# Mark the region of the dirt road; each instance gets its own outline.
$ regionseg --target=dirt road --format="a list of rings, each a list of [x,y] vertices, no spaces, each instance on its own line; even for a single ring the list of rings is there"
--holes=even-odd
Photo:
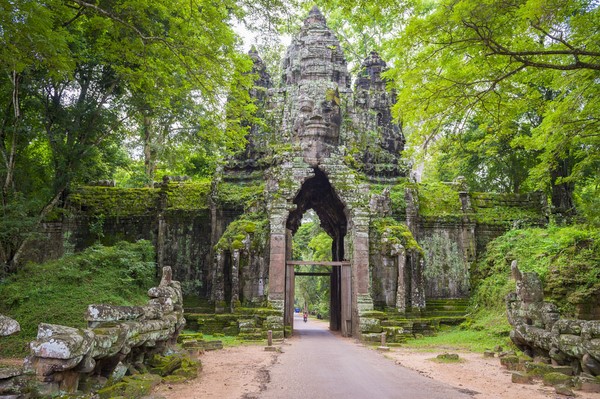
[[[453,387],[422,376],[415,371],[400,367],[390,360],[350,339],[340,339],[327,330],[327,324],[313,320],[303,323],[301,318],[296,318],[295,323],[295,335],[283,348],[283,352],[270,370],[270,381],[266,386],[266,390],[259,395],[261,399],[351,398],[355,399],[388,398],[433,399],[437,398],[452,399],[466,399],[472,396]]]

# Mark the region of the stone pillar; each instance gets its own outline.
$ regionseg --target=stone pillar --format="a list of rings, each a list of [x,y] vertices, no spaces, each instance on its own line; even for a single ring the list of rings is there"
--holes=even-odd
[[[397,261],[398,275],[397,280],[396,303],[396,309],[403,314],[406,310],[406,252],[403,246],[399,246],[397,253]]]
[[[360,335],[360,318],[363,313],[373,310],[373,301],[369,291],[370,282],[369,259],[369,215],[367,211],[361,210],[355,210],[353,213],[351,230],[353,247],[352,248],[352,278],[353,282],[352,289],[352,305],[355,310],[353,314],[352,325],[352,330],[355,336]]]
[[[240,289],[239,281],[240,259],[241,255],[239,250],[234,250],[232,256],[231,282],[231,299],[230,308],[233,314],[240,305],[239,293]]]
[[[225,254],[221,252],[217,252],[215,259],[215,269],[213,283],[213,296],[215,307],[215,313],[224,313],[225,309],[224,284],[224,274]]]
[[[279,308],[283,311],[283,307],[285,288],[285,255],[286,251],[285,234],[272,233],[270,237],[269,275],[269,291],[268,298],[275,308]]]

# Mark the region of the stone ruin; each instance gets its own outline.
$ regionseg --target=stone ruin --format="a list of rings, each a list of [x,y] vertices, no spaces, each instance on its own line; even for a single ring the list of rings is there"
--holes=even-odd
[[[543,194],[518,194],[471,193],[459,183],[443,201],[457,205],[453,211],[426,215],[418,186],[407,177],[409,167],[403,156],[405,141],[401,125],[393,121],[390,110],[395,101],[394,92],[386,89],[385,62],[375,51],[366,57],[355,79],[349,73],[341,45],[317,7],[312,9],[283,57],[281,76],[271,76],[255,48],[249,54],[254,63],[255,85],[250,92],[263,123],[250,125],[245,148],[230,159],[210,183],[168,177],[155,187],[132,189],[113,187],[79,187],[68,195],[69,218],[44,224],[50,239],[38,246],[45,257],[68,244],[80,251],[98,240],[109,245],[118,240],[151,240],[155,246],[159,266],[174,264],[173,274],[183,285],[184,293],[198,303],[188,306],[186,318],[200,329],[256,337],[271,328],[277,338],[292,331],[294,268],[292,262],[292,240],[306,212],[312,209],[332,241],[332,264],[327,265],[331,283],[331,329],[360,338],[390,328],[388,337],[421,334],[424,326],[415,326],[414,320],[385,321],[386,313],[423,312],[426,306],[438,313],[456,300],[462,313],[468,294],[468,266],[487,243],[511,227],[514,221],[508,219],[526,208],[530,224],[544,223]],[[428,273],[422,243],[435,236],[455,245],[453,256],[462,260],[452,272],[444,265],[438,265],[439,274]],[[497,215],[490,211],[497,206],[515,211]],[[94,232],[101,227],[102,237]]]
[[[510,337],[514,344],[528,356],[560,366],[569,366],[574,374],[581,374],[595,377],[600,376],[600,320],[561,319],[557,305],[544,301],[542,285],[539,276],[533,272],[521,272],[518,268],[515,260],[511,266],[513,277],[516,281],[516,291],[509,294],[506,299],[508,319],[513,328],[510,333]]]
[[[146,370],[146,363],[155,354],[164,354],[173,348],[185,324],[183,314],[181,286],[179,282],[171,279],[171,267],[164,267],[162,279],[159,285],[148,290],[150,299],[145,306],[89,305],[85,317],[89,327],[84,329],[41,323],[38,328],[37,339],[30,343],[31,355],[26,358],[23,367],[0,367],[0,398],[19,399],[29,397],[24,393],[32,389],[43,396],[54,396],[60,393],[73,393],[79,390],[88,391],[101,389],[110,378],[112,383],[119,381],[125,374],[132,374]]]

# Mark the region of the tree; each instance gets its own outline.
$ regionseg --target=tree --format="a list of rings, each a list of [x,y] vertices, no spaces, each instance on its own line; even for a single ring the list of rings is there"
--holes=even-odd
[[[82,0],[0,1],[0,48],[0,104],[1,108],[0,142],[2,189],[2,218],[0,225],[16,234],[0,234],[0,257],[5,269],[11,271],[18,267],[25,246],[33,237],[39,223],[59,205],[72,184],[100,178],[110,178],[116,166],[123,163],[122,143],[130,131],[145,127],[145,137],[148,150],[147,171],[150,176],[159,158],[155,148],[179,141],[190,147],[196,140],[217,155],[224,147],[242,142],[246,129],[239,116],[253,111],[249,96],[235,95],[227,113],[223,111],[225,99],[238,88],[248,88],[253,79],[247,74],[252,62],[236,50],[237,38],[232,27],[234,20],[243,18],[250,3],[228,0],[216,3],[205,0],[195,2],[156,0],[135,1],[123,0],[104,0],[92,3]],[[273,8],[281,6],[282,2],[274,2]],[[260,0],[252,5],[265,5]]]
[[[600,11],[595,1],[559,1],[521,0],[514,2],[497,1],[448,0],[438,3],[416,2],[401,33],[385,43],[387,57],[394,65],[388,76],[393,79],[398,90],[398,102],[393,111],[413,133],[409,140],[425,149],[442,136],[457,132],[464,132],[474,119],[485,123],[486,130],[495,135],[509,135],[532,109],[539,115],[539,121],[531,126],[531,136],[517,136],[509,143],[513,147],[520,147],[539,155],[528,176],[538,187],[549,190],[556,211],[572,213],[575,181],[597,171],[589,167],[599,155],[600,143],[598,134],[600,105],[597,80],[600,76],[600,33],[597,28]]]

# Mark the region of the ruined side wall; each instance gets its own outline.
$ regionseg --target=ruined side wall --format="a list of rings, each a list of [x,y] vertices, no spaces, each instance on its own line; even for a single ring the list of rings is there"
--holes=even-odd
[[[465,298],[469,296],[469,269],[472,262],[485,251],[488,243],[511,228],[530,225],[544,225],[547,221],[545,196],[539,192],[524,194],[462,192],[459,184],[439,184],[433,187],[422,185],[408,187],[406,191],[406,222],[424,252],[425,265],[424,269],[425,297],[429,299],[444,298]]]

